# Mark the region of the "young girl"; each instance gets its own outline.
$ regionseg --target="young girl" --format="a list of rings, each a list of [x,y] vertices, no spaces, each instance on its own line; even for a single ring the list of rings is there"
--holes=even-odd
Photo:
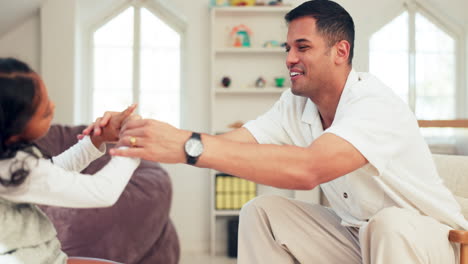
[[[25,63],[10,58],[0,59],[0,264],[43,264],[114,263],[106,261],[68,258],[61,250],[55,229],[47,217],[35,204],[80,208],[111,206],[116,202],[134,171],[139,164],[139,159],[115,157],[100,171],[92,176],[78,173],[91,162],[105,153],[105,146],[103,142],[115,140],[118,136],[118,128],[121,122],[132,113],[135,107],[133,106],[115,117],[113,121],[97,136],[86,136],[75,145],[58,156],[48,159],[44,159],[32,142],[45,135],[50,126],[55,106],[49,99],[45,86],[39,75],[30,69]]]

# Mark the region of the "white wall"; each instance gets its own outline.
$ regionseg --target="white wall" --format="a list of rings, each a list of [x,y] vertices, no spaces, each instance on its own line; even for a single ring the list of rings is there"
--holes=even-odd
[[[76,0],[48,0],[43,3],[41,10],[41,75],[48,89],[50,98],[55,102],[56,108],[54,120],[59,123],[68,123],[72,122],[74,113],[75,93],[75,72],[76,50],[76,9]]]
[[[40,72],[40,19],[39,12],[36,12],[35,14],[7,33],[0,38],[0,57],[14,57],[28,63],[36,72]]]
[[[208,1],[164,0],[187,19],[188,24],[184,46],[187,47],[185,55],[187,64],[184,73],[186,79],[183,94],[182,111],[185,115],[182,121],[182,128],[203,132],[210,132],[210,114],[210,79],[209,50],[210,46]],[[198,169],[185,165],[165,166],[171,173],[174,186],[174,195],[172,215],[182,241],[182,250],[190,252],[208,252],[210,231],[209,225],[210,217],[210,190],[209,171],[205,169]]]
[[[39,19],[37,15],[19,26],[0,39],[0,56],[17,55],[36,68],[42,65],[43,75],[52,98],[57,103],[56,122],[72,124],[86,120],[76,110],[80,105],[73,104],[89,87],[87,71],[90,63],[86,55],[86,46],[89,41],[85,36],[92,26],[100,20],[100,15],[120,6],[127,0],[68,0],[46,0],[42,9],[39,29]],[[183,114],[182,127],[191,130],[206,132],[210,131],[209,76],[209,19],[208,0],[150,0],[159,1],[175,11],[187,22],[184,60]],[[171,216],[175,223],[180,237],[183,252],[208,252],[209,240],[209,174],[207,170],[194,168],[184,165],[165,165],[173,180],[174,194]],[[366,71],[368,67],[368,39],[371,33],[391,19],[400,9],[401,0],[338,0],[354,18],[356,26],[356,42],[354,66],[358,71]],[[434,5],[434,10],[440,10],[440,14],[448,16],[455,23],[462,25],[467,39],[468,19],[463,11],[468,9],[468,2],[464,0],[421,0]],[[297,0],[291,2],[297,4],[303,1]],[[85,99],[82,104],[87,108]]]

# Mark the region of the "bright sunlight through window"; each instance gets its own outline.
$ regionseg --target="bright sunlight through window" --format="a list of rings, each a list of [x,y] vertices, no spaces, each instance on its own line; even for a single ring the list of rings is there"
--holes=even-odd
[[[371,36],[370,44],[370,72],[377,76],[394,90],[414,111],[418,119],[455,119],[456,101],[456,84],[455,39],[420,13],[415,13],[413,20],[410,13],[404,12]],[[410,32],[412,20],[414,23],[414,31]]]
[[[121,111],[134,102],[139,103],[138,112],[143,118],[152,118],[167,122],[180,128],[180,62],[181,40],[180,34],[146,8],[134,6],[128,8],[95,31],[93,40],[94,56],[93,118],[100,116],[106,111]],[[134,28],[139,28],[141,32],[135,32]]]

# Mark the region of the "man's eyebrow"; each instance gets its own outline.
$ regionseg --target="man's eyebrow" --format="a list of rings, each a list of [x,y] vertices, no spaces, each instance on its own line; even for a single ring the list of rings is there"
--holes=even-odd
[[[302,38],[300,39],[295,40],[295,43],[310,42],[308,39]]]
[[[297,39],[293,42],[296,44],[305,43],[311,43],[311,41],[307,39],[303,38],[299,38],[301,39]],[[289,47],[290,45],[286,43],[286,47]]]

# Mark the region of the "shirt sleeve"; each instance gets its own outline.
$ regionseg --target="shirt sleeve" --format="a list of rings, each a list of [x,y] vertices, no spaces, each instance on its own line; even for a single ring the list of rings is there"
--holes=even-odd
[[[243,126],[251,133],[258,143],[263,144],[292,144],[292,141],[289,136],[287,132],[284,128],[282,122],[284,116],[289,114],[290,108],[288,106],[291,95],[292,96],[291,92],[288,90],[282,93],[282,97],[265,113],[254,120],[249,121]]]
[[[22,152],[23,156],[18,158],[24,159],[24,163],[31,171],[24,183],[17,187],[12,187],[6,188],[0,192],[0,196],[11,201],[75,208],[105,207],[113,205],[119,198],[134,171],[140,163],[140,159],[123,157],[113,157],[110,162],[94,175],[87,175],[74,171],[69,171],[54,164],[48,160],[42,159],[37,160]]]
[[[347,102],[337,111],[334,122],[324,133],[332,133],[342,138],[352,144],[378,171],[380,176],[384,172],[389,162],[406,148],[411,145],[409,141],[414,137],[414,133],[418,131],[416,120],[406,105],[402,102],[383,97],[367,97],[365,98],[354,98]]]
[[[58,166],[66,170],[75,171],[81,171],[87,167],[91,162],[105,154],[106,148],[105,144],[102,144],[98,150],[92,142],[89,136],[86,136],[76,144],[60,154],[52,158],[53,163]]]

